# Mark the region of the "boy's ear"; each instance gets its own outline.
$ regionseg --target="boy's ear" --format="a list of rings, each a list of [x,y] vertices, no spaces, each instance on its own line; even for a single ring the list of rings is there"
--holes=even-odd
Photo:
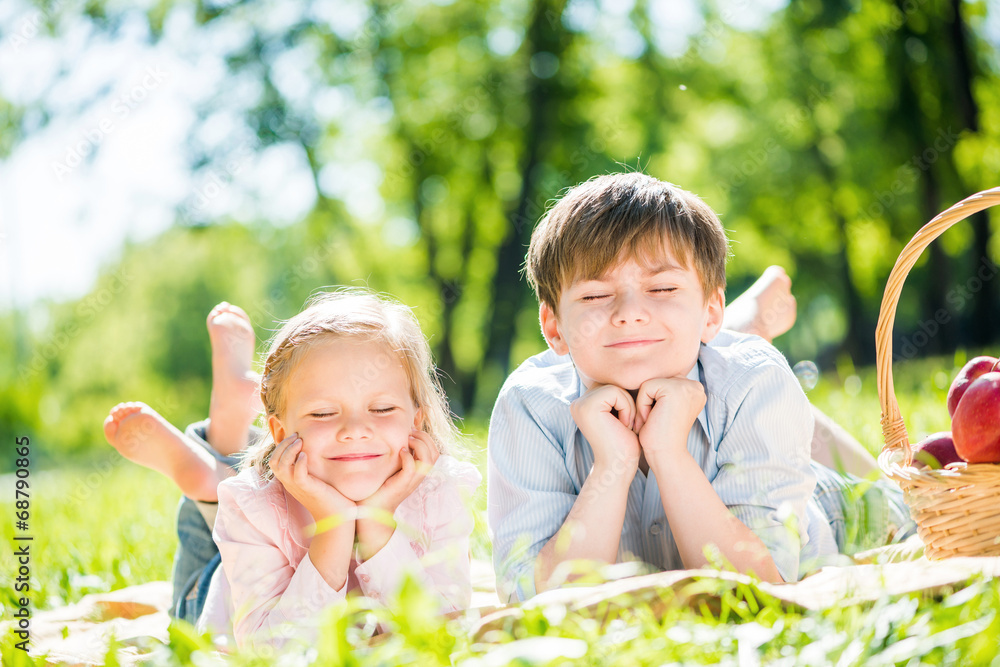
[[[540,304],[539,315],[543,336],[551,349],[559,355],[563,355],[568,354],[569,350],[567,345],[561,334],[557,316],[549,305],[544,302]]]
[[[268,419],[268,426],[274,443],[277,444],[284,440],[286,436],[285,429],[281,421],[277,416],[272,414]]]
[[[701,337],[701,343],[709,343],[718,333],[722,326],[725,306],[724,292],[721,286],[706,299],[706,318]]]

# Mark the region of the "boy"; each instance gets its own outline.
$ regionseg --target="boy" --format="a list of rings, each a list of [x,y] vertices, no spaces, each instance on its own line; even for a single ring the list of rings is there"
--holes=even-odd
[[[850,481],[809,460],[815,422],[809,404],[782,355],[762,338],[722,330],[728,241],[716,214],[696,196],[641,173],[601,176],[571,190],[552,208],[532,235],[526,271],[539,300],[541,327],[550,350],[526,361],[505,383],[492,414],[488,446],[488,516],[494,536],[494,560],[501,600],[524,599],[559,582],[550,579],[560,564],[579,558],[601,564],[637,558],[664,570],[706,566],[706,545],[737,569],[774,582],[797,580],[801,572],[846,546],[851,520]],[[912,530],[900,492],[879,481],[863,499],[865,538],[884,543],[900,525]]]

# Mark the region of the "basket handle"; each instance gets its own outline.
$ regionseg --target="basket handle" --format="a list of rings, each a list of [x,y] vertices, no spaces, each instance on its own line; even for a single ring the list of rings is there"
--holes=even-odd
[[[906,276],[926,247],[952,225],[980,211],[1000,203],[1000,187],[995,187],[975,194],[957,203],[938,215],[920,229],[904,248],[889,276],[881,305],[876,332],[876,352],[877,386],[882,412],[881,420],[884,440],[883,455],[902,452],[904,467],[912,463],[912,453],[905,425],[901,416],[894,390],[892,371],[892,328],[900,295]]]

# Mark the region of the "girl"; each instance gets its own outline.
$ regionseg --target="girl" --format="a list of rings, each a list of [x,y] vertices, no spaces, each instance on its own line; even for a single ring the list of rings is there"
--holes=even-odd
[[[238,646],[279,642],[291,636],[307,637],[323,609],[355,590],[381,602],[394,593],[406,572],[439,596],[442,612],[466,608],[471,600],[469,541],[474,522],[467,506],[482,478],[474,466],[452,457],[459,438],[435,372],[426,340],[409,308],[364,290],[346,289],[314,297],[303,312],[286,322],[273,339],[258,386],[268,429],[241,455],[237,449],[248,433],[252,403],[247,392],[253,343],[249,319],[241,309],[224,303],[212,310],[207,321],[213,349],[213,392],[209,419],[180,432],[144,403],[116,405],[105,422],[105,436],[125,457],[170,476],[184,492],[178,515],[179,549],[175,559],[173,615],[213,631],[234,635]]]
[[[228,615],[238,645],[275,641],[292,629],[298,634],[325,608],[355,589],[378,601],[394,593],[404,573],[410,573],[439,595],[443,612],[467,607],[470,600],[469,539],[474,523],[466,505],[481,478],[476,468],[449,455],[458,438],[432,364],[427,342],[409,308],[363,291],[347,290],[315,297],[304,311],[287,322],[278,332],[268,353],[260,389],[270,438],[248,449],[240,473],[218,486],[219,510],[214,533],[223,566],[212,573],[201,625],[217,627]]]

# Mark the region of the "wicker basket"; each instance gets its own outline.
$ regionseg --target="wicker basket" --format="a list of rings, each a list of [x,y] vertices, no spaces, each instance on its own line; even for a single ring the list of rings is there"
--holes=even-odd
[[[925,225],[904,248],[889,277],[881,306],[876,335],[877,387],[882,409],[882,427],[885,444],[879,458],[880,469],[901,485],[923,541],[927,558],[940,559],[955,556],[1000,556],[1000,464],[952,464],[943,469],[916,468],[912,466],[912,450],[894,391],[892,372],[892,327],[901,290],[906,277],[924,249],[948,228],[975,213],[1000,203],[1000,186],[975,194],[949,208]]]

